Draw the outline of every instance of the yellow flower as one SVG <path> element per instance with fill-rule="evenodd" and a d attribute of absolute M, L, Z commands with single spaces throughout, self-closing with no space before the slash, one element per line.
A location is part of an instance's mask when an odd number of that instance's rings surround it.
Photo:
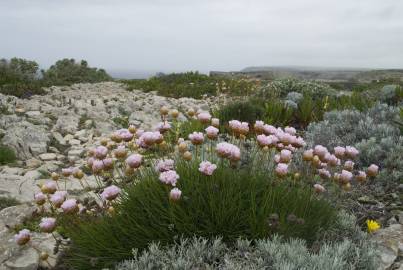
<path fill-rule="evenodd" d="M 367 225 L 368 231 L 370 233 L 372 233 L 376 231 L 380 228 L 380 224 L 377 222 L 373 220 L 368 220 L 366 221 Z"/>

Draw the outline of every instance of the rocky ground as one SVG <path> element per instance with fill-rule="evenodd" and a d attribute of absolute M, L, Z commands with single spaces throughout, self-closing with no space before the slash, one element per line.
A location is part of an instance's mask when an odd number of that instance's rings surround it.
<path fill-rule="evenodd" d="M 17 269 L 37 269 L 40 264 L 39 253 L 34 247 L 19 248 L 13 241 L 13 233 L 8 229 L 32 217 L 33 207 L 30 203 L 39 183 L 48 177 L 48 173 L 70 166 L 81 166 L 84 162 L 85 151 L 103 136 L 107 135 L 128 123 L 133 124 L 140 128 L 149 129 L 160 121 L 159 110 L 162 105 L 178 109 L 183 112 L 190 108 L 206 110 L 226 100 L 216 98 L 197 100 L 187 98 L 175 99 L 158 96 L 154 93 L 146 93 L 136 90 L 129 92 L 120 83 L 109 82 L 94 84 L 78 84 L 67 87 L 52 87 L 48 89 L 48 94 L 43 96 L 34 96 L 29 99 L 20 99 L 9 96 L 0 95 L 0 143 L 8 146 L 14 149 L 18 157 L 18 162 L 13 166 L 0 166 L 0 197 L 14 197 L 23 204 L 3 209 L 0 213 L 0 270 Z M 388 227 L 379 231 L 373 238 L 378 241 L 382 250 L 381 259 L 383 263 L 382 269 L 403 269 L 403 264 L 396 263 L 403 254 L 403 215 L 399 212 L 394 222 Z M 55 244 L 52 234 L 36 234 L 33 243 L 52 254 Z M 80 194 L 81 190 L 80 183 L 71 181 L 67 187 L 69 193 Z M 49 265 L 42 263 L 41 267 L 49 269 Z M 54 265 L 56 260 L 50 258 L 49 262 Z M 184 119 L 183 113 L 178 119 Z"/>

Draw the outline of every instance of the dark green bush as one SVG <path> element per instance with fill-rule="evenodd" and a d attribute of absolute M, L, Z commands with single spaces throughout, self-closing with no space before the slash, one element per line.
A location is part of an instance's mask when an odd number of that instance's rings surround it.
<path fill-rule="evenodd" d="M 16 161 L 16 156 L 14 151 L 10 148 L 6 146 L 0 145 L 0 165 L 2 165 L 12 163 Z"/>
<path fill-rule="evenodd" d="M 141 172 L 141 178 L 137 184 L 127 187 L 120 203 L 115 205 L 116 213 L 113 217 L 90 218 L 86 221 L 76 221 L 65 227 L 66 234 L 72 241 L 68 261 L 74 269 L 95 269 L 110 266 L 117 262 L 131 257 L 131 248 L 143 250 L 152 242 L 157 241 L 163 245 L 172 244 L 177 238 L 199 236 L 208 238 L 221 237 L 226 243 L 234 243 L 240 237 L 251 239 L 265 238 L 275 233 L 287 237 L 300 237 L 311 243 L 317 238 L 316 233 L 332 224 L 335 219 L 336 209 L 320 196 L 316 196 L 311 186 L 304 187 L 285 179 L 279 180 L 262 157 L 256 157 L 255 161 L 244 164 L 242 168 L 234 169 L 218 160 L 214 161 L 219 166 L 212 176 L 205 176 L 198 171 L 200 160 L 187 161 L 177 160 L 176 170 L 181 177 L 177 185 L 182 191 L 182 199 L 177 202 L 168 201 L 168 194 L 171 188 L 158 181 L 158 175 L 152 167 Z M 301 218 L 297 223 L 295 218 Z"/>
<path fill-rule="evenodd" d="M 8 207 L 14 206 L 19 204 L 19 201 L 14 198 L 8 197 L 4 197 L 0 196 L 0 210 L 1 210 Z"/>
<path fill-rule="evenodd" d="M 220 119 L 221 122 L 227 122 L 231 120 L 235 119 L 246 122 L 253 123 L 257 120 L 262 120 L 265 114 L 264 107 L 264 103 L 256 99 L 249 99 L 245 101 L 238 101 L 228 104 L 224 106 L 214 113 L 216 117 Z"/>
<path fill-rule="evenodd" d="M 81 62 L 76 62 L 75 59 L 63 59 L 58 61 L 47 70 L 42 72 L 43 80 L 46 85 L 68 85 L 76 83 L 92 83 L 106 81 L 110 81 L 112 78 L 108 75 L 104 69 L 93 68 L 88 66 L 88 63 L 84 60 L 79 61 Z"/>

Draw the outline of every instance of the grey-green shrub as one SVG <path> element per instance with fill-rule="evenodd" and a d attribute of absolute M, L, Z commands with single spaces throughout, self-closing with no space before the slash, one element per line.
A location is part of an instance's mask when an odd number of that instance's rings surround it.
<path fill-rule="evenodd" d="M 212 269 L 233 270 L 256 269 L 278 269 L 282 270 L 301 269 L 333 270 L 356 269 L 370 270 L 377 268 L 377 252 L 373 243 L 369 241 L 368 236 L 358 228 L 354 217 L 344 212 L 340 214 L 334 232 L 327 236 L 333 238 L 333 242 L 324 241 L 317 253 L 309 249 L 304 241 L 300 239 L 283 240 L 281 237 L 275 236 L 271 239 L 258 240 L 254 242 L 240 239 L 232 246 L 228 246 L 219 239 L 208 240 L 202 238 L 182 239 L 176 244 L 168 248 L 163 248 L 156 243 L 150 244 L 149 249 L 139 254 L 137 250 L 133 251 L 134 259 L 123 262 L 117 266 L 117 270 L 179 269 Z"/>

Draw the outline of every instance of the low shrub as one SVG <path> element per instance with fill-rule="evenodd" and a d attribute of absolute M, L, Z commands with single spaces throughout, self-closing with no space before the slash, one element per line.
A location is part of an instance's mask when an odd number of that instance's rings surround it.
<path fill-rule="evenodd" d="M 258 100 L 254 99 L 249 99 L 245 101 L 238 101 L 230 103 L 224 106 L 213 114 L 223 122 L 227 122 L 233 119 L 237 119 L 241 121 L 252 123 L 258 119 L 263 119 L 265 114 L 264 107 L 264 103 Z"/>
<path fill-rule="evenodd" d="M 16 156 L 14 150 L 6 146 L 2 145 L 0 145 L 0 165 L 2 165 L 12 163 L 16 161 Z"/>
<path fill-rule="evenodd" d="M 349 238 L 321 243 L 317 252 L 311 250 L 302 239 L 291 239 L 287 241 L 275 235 L 272 239 L 264 239 L 256 241 L 238 240 L 234 246 L 229 246 L 219 238 L 211 240 L 202 238 L 182 239 L 172 246 L 168 247 L 162 247 L 156 243 L 150 244 L 147 250 L 139 253 L 137 249 L 133 251 L 134 259 L 122 262 L 115 269 L 120 270 L 126 270 L 171 269 L 175 270 L 184 269 L 220 269 L 224 270 L 261 269 L 314 269 L 319 270 L 326 269 L 330 270 L 359 269 L 377 269 L 377 251 L 373 243 L 369 241 L 368 237 L 357 229 L 354 216 L 342 214 L 338 216 L 337 232 L 345 236 L 347 231 L 353 231 Z M 345 223 L 352 227 L 342 227 Z"/>
<path fill-rule="evenodd" d="M 1 210 L 8 207 L 14 206 L 19 204 L 19 201 L 14 198 L 8 197 L 6 197 L 0 196 L 0 210 Z"/>

